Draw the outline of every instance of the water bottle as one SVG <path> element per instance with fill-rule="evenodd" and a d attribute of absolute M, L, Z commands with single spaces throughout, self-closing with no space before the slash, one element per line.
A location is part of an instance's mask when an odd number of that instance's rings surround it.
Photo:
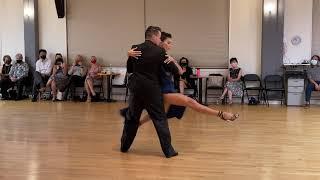
<path fill-rule="evenodd" d="M 111 74 L 112 72 L 112 66 L 111 68 L 112 65 L 110 63 L 107 69 L 107 74 Z"/>
<path fill-rule="evenodd" d="M 193 67 L 192 72 L 195 76 L 196 74 L 196 69 L 197 68 Z"/>
<path fill-rule="evenodd" d="M 200 77 L 200 70 L 201 69 L 197 68 L 196 73 L 197 77 Z"/>

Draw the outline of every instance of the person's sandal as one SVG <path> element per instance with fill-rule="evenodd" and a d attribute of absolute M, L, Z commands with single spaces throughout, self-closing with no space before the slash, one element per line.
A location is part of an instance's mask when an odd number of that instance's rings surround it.
<path fill-rule="evenodd" d="M 220 119 L 224 120 L 225 121 L 235 121 L 239 116 L 239 114 L 233 114 L 233 115 L 230 119 L 226 119 L 224 116 L 224 113 L 226 112 L 220 111 L 219 112 L 217 116 L 221 118 Z"/>

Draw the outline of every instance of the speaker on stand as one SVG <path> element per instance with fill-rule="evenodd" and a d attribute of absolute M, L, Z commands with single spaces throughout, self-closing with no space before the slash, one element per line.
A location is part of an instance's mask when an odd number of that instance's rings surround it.
<path fill-rule="evenodd" d="M 65 0 L 55 0 L 55 3 L 57 12 L 58 18 L 64 18 L 65 16 Z"/>

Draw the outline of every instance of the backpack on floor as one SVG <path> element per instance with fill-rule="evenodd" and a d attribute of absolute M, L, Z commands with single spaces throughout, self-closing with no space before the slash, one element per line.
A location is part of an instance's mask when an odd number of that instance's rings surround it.
<path fill-rule="evenodd" d="M 258 101 L 253 97 L 252 96 L 249 100 L 248 104 L 251 105 L 258 105 L 259 103 L 259 101 Z"/>

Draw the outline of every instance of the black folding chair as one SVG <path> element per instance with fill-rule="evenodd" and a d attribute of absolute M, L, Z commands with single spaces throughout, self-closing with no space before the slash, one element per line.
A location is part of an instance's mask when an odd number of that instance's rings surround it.
<path fill-rule="evenodd" d="M 264 93 L 264 89 L 262 85 L 262 83 L 259 76 L 255 74 L 248 74 L 243 77 L 243 94 L 244 94 L 242 98 L 242 104 L 244 101 L 244 96 L 246 95 L 248 99 L 248 103 L 250 101 L 250 97 L 256 96 L 258 99 L 258 103 L 260 103 L 260 99 L 262 95 L 265 103 L 266 101 Z M 257 94 L 253 92 L 258 92 L 258 94 Z M 249 96 L 249 92 L 253 94 L 250 94 Z"/>
<path fill-rule="evenodd" d="M 208 98 L 219 98 L 222 94 L 224 89 L 225 79 L 223 75 L 221 74 L 209 74 L 209 76 L 206 80 L 205 98 L 205 104 L 207 104 L 208 100 Z M 214 83 L 209 83 L 214 80 L 214 79 L 218 80 Z"/>
<path fill-rule="evenodd" d="M 285 96 L 285 91 L 284 86 L 283 77 L 279 75 L 269 75 L 265 77 L 264 82 L 264 87 L 266 98 L 267 104 L 269 107 L 269 100 L 280 100 L 282 106 Z"/>

